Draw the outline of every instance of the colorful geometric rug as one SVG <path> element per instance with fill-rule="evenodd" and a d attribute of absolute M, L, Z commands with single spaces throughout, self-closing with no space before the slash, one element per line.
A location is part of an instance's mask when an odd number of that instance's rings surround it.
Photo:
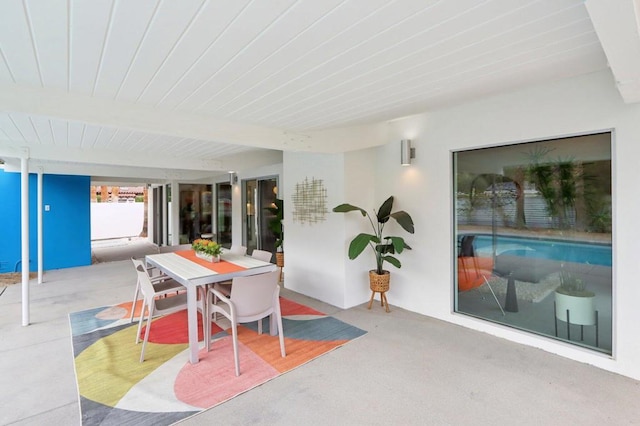
<path fill-rule="evenodd" d="M 180 312 L 154 320 L 146 350 L 144 363 L 139 362 L 141 344 L 135 345 L 137 322 L 129 323 L 131 302 L 113 306 L 106 306 L 70 314 L 70 322 L 76 374 L 83 425 L 131 424 L 142 425 L 168 425 L 217 405 L 306 363 L 365 334 L 366 332 L 306 306 L 281 297 L 281 305 L 287 357 L 281 358 L 278 337 L 269 335 L 269 321 L 264 319 L 262 336 L 257 334 L 257 323 L 238 326 L 240 367 L 241 376 L 235 376 L 231 335 L 212 323 L 213 342 L 211 352 L 201 349 L 199 363 L 193 365 L 188 362 L 187 312 Z M 201 319 L 199 315 L 199 339 L 203 349 Z"/>

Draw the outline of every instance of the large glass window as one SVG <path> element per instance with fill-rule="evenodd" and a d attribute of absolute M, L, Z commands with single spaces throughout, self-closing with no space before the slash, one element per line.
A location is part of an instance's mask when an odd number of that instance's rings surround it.
<path fill-rule="evenodd" d="M 454 153 L 456 265 L 454 311 L 583 346 L 610 354 L 612 350 L 612 251 L 611 133 L 591 135 L 464 151 Z"/>

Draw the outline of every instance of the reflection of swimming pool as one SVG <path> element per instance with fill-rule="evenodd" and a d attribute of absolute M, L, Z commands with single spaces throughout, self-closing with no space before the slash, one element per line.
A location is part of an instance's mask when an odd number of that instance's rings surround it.
<path fill-rule="evenodd" d="M 506 254 L 524 257 L 529 257 L 590 264 L 595 265 L 612 266 L 612 254 L 611 245 L 592 243 L 587 243 L 567 242 L 555 240 L 546 240 L 517 237 L 508 237 L 498 235 L 496 250 L 497 254 Z M 493 243 L 491 235 L 477 235 L 475 239 L 475 247 L 479 255 L 486 256 L 490 256 L 492 252 L 492 245 Z"/>

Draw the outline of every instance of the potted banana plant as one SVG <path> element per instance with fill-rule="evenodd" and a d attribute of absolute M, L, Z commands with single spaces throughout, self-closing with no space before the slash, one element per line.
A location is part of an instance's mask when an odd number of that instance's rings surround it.
<path fill-rule="evenodd" d="M 394 197 L 392 196 L 383 202 L 379 209 L 372 215 L 362 208 L 349 204 L 342 204 L 335 207 L 332 212 L 343 213 L 358 211 L 369 220 L 373 233 L 360 233 L 349 244 L 348 257 L 352 260 L 358 257 L 367 247 L 371 248 L 376 260 L 376 268 L 369 271 L 370 287 L 373 293 L 369 305 L 370 309 L 375 292 L 381 292 L 382 302 L 386 302 L 385 292 L 389 290 L 390 272 L 384 269 L 384 263 L 387 262 L 397 268 L 401 268 L 401 264 L 396 255 L 402 253 L 405 249 L 410 250 L 411 248 L 402 237 L 384 235 L 384 227 L 392 218 L 408 233 L 414 234 L 414 225 L 411 216 L 403 210 L 392 213 Z M 390 312 L 387 304 L 386 311 Z"/>
<path fill-rule="evenodd" d="M 280 280 L 282 282 L 282 269 L 284 265 L 284 248 L 283 244 L 284 238 L 283 222 L 284 214 L 284 201 L 281 199 L 275 199 L 273 205 L 265 208 L 274 216 L 268 221 L 268 227 L 272 232 L 275 237 L 276 259 L 276 265 L 281 269 Z"/>

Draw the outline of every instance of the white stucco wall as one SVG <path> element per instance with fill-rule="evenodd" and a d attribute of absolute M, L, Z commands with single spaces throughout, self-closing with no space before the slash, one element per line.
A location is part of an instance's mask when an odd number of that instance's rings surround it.
<path fill-rule="evenodd" d="M 135 237 L 139 236 L 142 230 L 144 215 L 144 203 L 91 203 L 91 240 L 97 240 L 127 237 Z"/>
<path fill-rule="evenodd" d="M 294 185 L 306 176 L 326 179 L 329 209 L 344 201 L 366 208 L 377 207 L 389 194 L 396 197 L 396 209 L 404 209 L 413 216 L 417 234 L 406 239 L 415 250 L 401 254 L 402 269 L 392 271 L 392 285 L 387 297 L 393 305 L 536 347 L 635 378 L 640 380 L 640 340 L 637 335 L 640 313 L 636 303 L 640 298 L 640 286 L 636 285 L 634 256 L 637 244 L 635 221 L 640 209 L 634 196 L 637 186 L 637 160 L 640 156 L 640 104 L 624 105 L 609 72 L 602 72 L 531 88 L 399 120 L 389 123 L 389 143 L 374 150 L 375 168 L 374 184 L 363 185 L 348 165 L 368 166 L 371 150 L 331 156 L 291 153 L 284 155 L 285 197 L 290 200 Z M 452 242 L 451 151 L 595 132 L 613 128 L 614 254 L 614 357 L 594 353 L 574 346 L 452 313 L 452 268 L 454 257 Z M 370 262 L 347 261 L 346 246 L 355 233 L 353 219 L 330 213 L 327 223 L 307 228 L 289 223 L 291 216 L 286 216 L 288 248 L 287 257 L 287 287 L 342 307 L 349 307 L 367 300 L 366 275 Z M 417 155 L 410 167 L 400 167 L 400 141 L 403 137 L 412 139 Z M 355 282 L 363 275 L 364 292 Z"/>

